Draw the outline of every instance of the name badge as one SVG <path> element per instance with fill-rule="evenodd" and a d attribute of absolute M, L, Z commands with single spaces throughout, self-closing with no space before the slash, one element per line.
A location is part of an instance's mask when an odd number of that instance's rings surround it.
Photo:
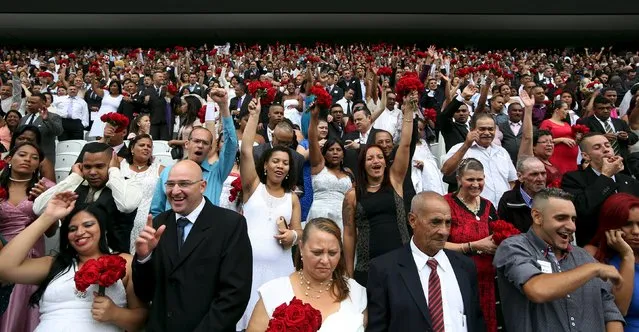
<path fill-rule="evenodd" d="M 552 268 L 551 263 L 546 261 L 540 260 L 538 260 L 539 265 L 540 263 L 541 272 L 544 273 L 552 273 Z"/>

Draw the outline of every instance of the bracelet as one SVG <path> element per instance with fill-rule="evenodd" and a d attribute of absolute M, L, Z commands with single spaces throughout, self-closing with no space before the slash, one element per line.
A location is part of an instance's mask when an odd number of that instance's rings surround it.
<path fill-rule="evenodd" d="M 409 119 L 411 120 L 404 120 L 404 122 L 411 123 L 413 122 L 413 119 Z"/>
<path fill-rule="evenodd" d="M 468 249 L 471 254 L 473 253 L 473 250 L 471 246 L 471 242 L 468 242 Z"/>
<path fill-rule="evenodd" d="M 294 234 L 294 239 L 292 243 L 293 246 L 297 243 L 298 237 L 297 231 L 296 230 L 292 230 Z"/>

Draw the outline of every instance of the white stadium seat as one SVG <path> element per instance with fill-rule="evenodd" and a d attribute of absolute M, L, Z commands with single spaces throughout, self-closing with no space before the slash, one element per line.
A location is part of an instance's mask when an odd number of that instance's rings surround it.
<path fill-rule="evenodd" d="M 153 155 L 155 156 L 163 154 L 170 154 L 171 149 L 169 145 L 168 146 L 168 141 L 158 140 L 154 140 L 153 143 Z"/>
<path fill-rule="evenodd" d="M 57 154 L 58 153 L 77 153 L 79 154 L 84 146 L 87 142 L 88 141 L 82 140 L 68 140 L 66 141 L 62 141 L 58 142 L 56 149 Z"/>
<path fill-rule="evenodd" d="M 55 169 L 56 179 L 56 183 L 59 183 L 65 179 L 69 174 L 71 169 L 69 168 L 57 168 Z"/>
<path fill-rule="evenodd" d="M 71 169 L 74 164 L 79 156 L 79 152 L 75 153 L 56 153 L 56 159 L 55 163 L 56 169 Z"/>
<path fill-rule="evenodd" d="M 166 167 L 173 166 L 176 162 L 172 157 L 170 153 L 163 153 L 161 154 L 154 154 L 154 161 L 155 161 Z"/>

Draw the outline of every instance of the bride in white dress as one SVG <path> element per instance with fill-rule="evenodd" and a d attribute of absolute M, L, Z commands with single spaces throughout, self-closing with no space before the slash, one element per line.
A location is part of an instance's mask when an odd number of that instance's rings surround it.
<path fill-rule="evenodd" d="M 288 303 L 295 297 L 308 304 L 322 313 L 322 325 L 318 332 L 364 332 L 367 319 L 367 304 L 366 289 L 360 285 L 354 280 L 347 277 L 340 231 L 334 222 L 325 218 L 317 218 L 309 221 L 304 229 L 296 266 L 299 270 L 286 277 L 277 278 L 266 283 L 258 290 L 260 298 L 254 310 L 248 327 L 247 332 L 261 332 L 266 330 L 276 308 L 284 303 Z"/>
<path fill-rule="evenodd" d="M 309 220 L 320 217 L 327 218 L 333 220 L 343 233 L 343 226 L 341 206 L 344 200 L 345 193 L 352 188 L 351 174 L 343 168 L 344 150 L 344 146 L 339 142 L 331 139 L 325 142 L 323 147 L 320 148 L 318 127 L 319 123 L 319 107 L 313 107 L 311 111 L 311 116 L 308 133 L 309 139 L 309 154 L 311 166 L 312 183 L 313 191 L 313 202 L 310 208 L 307 218 Z"/>
<path fill-rule="evenodd" d="M 77 294 L 74 279 L 75 273 L 88 259 L 96 259 L 109 253 L 102 224 L 109 218 L 103 209 L 95 205 L 90 205 L 83 209 L 75 207 L 77 193 L 67 191 L 55 195 L 49 202 L 44 213 L 17 236 L 0 251 L 0 278 L 3 282 L 40 285 L 29 301 L 40 306 L 40 323 L 34 332 L 82 331 L 93 332 L 116 332 L 141 330 L 148 314 L 146 307 L 134 294 L 131 272 L 131 254 L 119 254 L 128 261 L 125 277 L 106 289 L 105 296 L 97 296 L 97 285 L 91 285 L 84 295 Z M 59 220 L 63 220 L 60 232 L 68 236 L 60 236 L 60 252 L 55 256 L 48 256 L 32 259 L 25 259 L 29 250 L 51 225 Z M 70 219 L 66 218 L 73 210 L 75 212 Z"/>

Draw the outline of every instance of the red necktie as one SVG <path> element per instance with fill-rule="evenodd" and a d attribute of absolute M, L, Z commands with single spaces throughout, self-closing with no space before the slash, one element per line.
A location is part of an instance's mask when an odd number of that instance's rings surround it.
<path fill-rule="evenodd" d="M 438 262 L 434 258 L 428 260 L 427 264 L 431 269 L 429 278 L 428 303 L 429 311 L 431 319 L 432 329 L 435 332 L 444 332 L 444 322 L 441 290 L 440 279 L 437 273 L 437 266 Z"/>

